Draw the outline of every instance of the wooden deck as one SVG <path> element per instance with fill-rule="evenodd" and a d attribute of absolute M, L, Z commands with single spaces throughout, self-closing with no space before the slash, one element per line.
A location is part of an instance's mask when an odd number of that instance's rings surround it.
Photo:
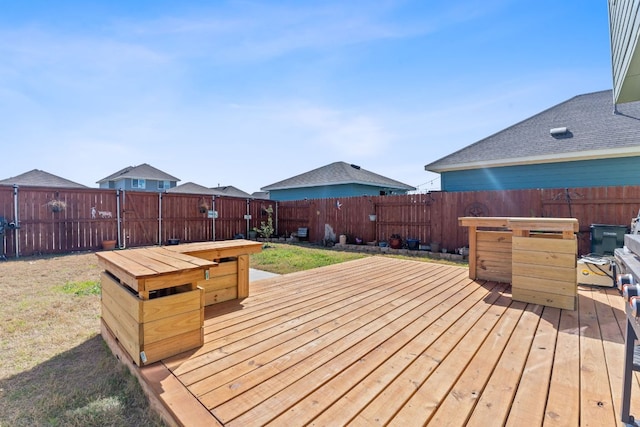
<path fill-rule="evenodd" d="M 179 424 L 246 426 L 347 425 L 520 426 L 613 426 L 620 425 L 625 315 L 623 301 L 615 288 L 580 288 L 577 312 L 511 301 L 509 284 L 469 280 L 467 268 L 373 256 L 364 259 L 251 283 L 250 297 L 205 308 L 205 346 L 136 370 L 147 390 Z M 634 376 L 631 412 L 640 417 L 640 388 Z"/>

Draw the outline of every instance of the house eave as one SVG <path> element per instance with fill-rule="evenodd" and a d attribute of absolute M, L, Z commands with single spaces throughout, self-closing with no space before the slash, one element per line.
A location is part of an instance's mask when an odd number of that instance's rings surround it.
<path fill-rule="evenodd" d="M 309 184 L 290 186 L 285 186 L 275 187 L 269 186 L 261 188 L 262 191 L 276 191 L 298 189 L 312 188 L 321 187 L 341 185 L 361 185 L 380 188 L 400 190 L 404 190 L 408 191 L 415 190 L 415 188 L 408 186 L 386 185 L 388 184 L 366 182 L 354 181 L 343 181 L 341 182 L 321 183 L 313 184 Z"/>
<path fill-rule="evenodd" d="M 564 153 L 549 155 L 524 157 L 518 158 L 489 160 L 485 161 L 469 162 L 436 166 L 426 165 L 424 170 L 436 173 L 496 167 L 519 166 L 524 165 L 554 163 L 573 161 L 593 160 L 609 158 L 627 157 L 640 156 L 640 146 L 601 150 L 591 150 L 579 152 Z"/>

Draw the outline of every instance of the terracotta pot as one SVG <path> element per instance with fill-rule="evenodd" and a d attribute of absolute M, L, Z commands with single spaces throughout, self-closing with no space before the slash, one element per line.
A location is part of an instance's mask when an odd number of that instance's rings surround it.
<path fill-rule="evenodd" d="M 116 244 L 116 240 L 106 240 L 102 242 L 102 246 L 103 250 L 111 250 L 115 249 Z"/>
<path fill-rule="evenodd" d="M 402 240 L 399 238 L 390 238 L 389 241 L 389 246 L 394 249 L 400 249 L 402 246 Z"/>

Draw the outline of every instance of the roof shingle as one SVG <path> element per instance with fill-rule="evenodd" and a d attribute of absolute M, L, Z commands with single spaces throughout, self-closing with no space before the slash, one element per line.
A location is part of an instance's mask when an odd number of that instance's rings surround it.
<path fill-rule="evenodd" d="M 366 170 L 358 166 L 344 162 L 335 162 L 330 164 L 270 185 L 260 188 L 264 191 L 280 190 L 298 188 L 345 184 L 359 184 L 412 191 L 416 189 L 411 186 Z"/>
<path fill-rule="evenodd" d="M 89 188 L 86 186 L 38 169 L 35 169 L 16 176 L 1 180 L 0 181 L 0 185 L 6 185 L 33 186 L 58 187 L 61 188 Z"/>
<path fill-rule="evenodd" d="M 577 160 L 596 157 L 601 158 L 613 157 L 631 153 L 640 154 L 640 102 L 618 105 L 615 115 L 611 89 L 577 96 L 550 108 L 534 116 L 424 166 L 427 171 L 441 172 L 490 166 L 500 166 L 529 163 L 536 161 L 541 162 Z M 566 127 L 568 132 L 558 136 L 551 135 L 550 129 Z"/>
<path fill-rule="evenodd" d="M 151 165 L 145 163 L 137 166 L 129 166 L 118 171 L 96 182 L 101 183 L 127 178 L 154 180 L 158 180 L 179 181 L 179 179 L 160 170 L 151 166 Z"/>

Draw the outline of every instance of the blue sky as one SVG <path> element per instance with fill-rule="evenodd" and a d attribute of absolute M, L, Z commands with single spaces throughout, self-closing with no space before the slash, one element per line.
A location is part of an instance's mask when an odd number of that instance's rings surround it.
<path fill-rule="evenodd" d="M 426 191 L 439 188 L 438 175 L 426 172 L 423 166 L 576 95 L 612 88 L 607 2 L 603 0 L 363 1 L 36 1 L 0 1 L 0 145 L 3 153 L 0 180 L 37 168 L 95 188 L 95 182 L 125 166 L 148 163 L 182 180 L 206 186 L 232 185 L 250 193 L 284 179 L 336 161 L 345 161 Z"/>

